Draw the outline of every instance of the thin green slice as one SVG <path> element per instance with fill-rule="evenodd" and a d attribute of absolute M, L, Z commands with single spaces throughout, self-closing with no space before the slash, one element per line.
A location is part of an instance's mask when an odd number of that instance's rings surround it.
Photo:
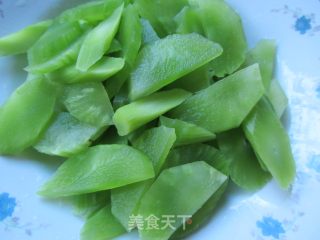
<path fill-rule="evenodd" d="M 185 224 L 185 227 L 180 227 L 174 234 L 171 239 L 184 239 L 191 234 L 195 232 L 205 225 L 212 218 L 217 206 L 222 197 L 225 192 L 228 185 L 228 181 L 225 181 L 219 188 L 202 207 L 188 220 L 187 224 Z"/>
<path fill-rule="evenodd" d="M 266 99 L 262 99 L 253 110 L 244 122 L 242 126 L 246 136 L 256 153 L 269 171 L 282 188 L 288 188 L 295 178 L 295 161 L 294 161 L 290 144 L 290 140 L 284 127 L 276 114 Z"/>
<path fill-rule="evenodd" d="M 90 148 L 66 160 L 58 169 L 52 178 L 43 186 L 39 192 L 40 195 L 47 197 L 55 198 L 82 194 L 94 192 L 111 189 L 127 185 L 133 183 L 149 179 L 155 176 L 152 164 L 150 160 L 146 155 L 131 147 L 124 145 L 99 145 Z"/>
<path fill-rule="evenodd" d="M 251 191 L 255 191 L 260 189 L 271 179 L 271 175 L 267 172 L 262 169 L 259 162 L 254 153 L 252 149 L 248 144 L 241 129 L 236 129 L 221 134 L 218 136 L 218 140 L 219 146 L 224 156 L 224 161 L 229 162 L 229 167 L 228 174 L 235 183 L 242 188 Z"/>
<path fill-rule="evenodd" d="M 145 46 L 140 52 L 137 61 L 136 67 L 131 75 L 129 89 L 129 97 L 133 100 L 146 96 L 160 89 L 209 62 L 220 55 L 221 55 L 222 51 L 221 47 L 217 44 L 200 36 L 200 35 L 194 33 L 183 35 L 174 34 Z"/>
<path fill-rule="evenodd" d="M 88 28 L 85 24 L 82 24 L 78 22 L 72 22 L 70 23 L 56 23 L 52 25 L 28 51 L 28 57 L 29 65 L 26 70 L 33 73 L 39 73 L 41 74 L 51 72 L 58 69 L 62 67 L 70 64 L 76 59 L 79 49 L 81 43 L 83 39 L 82 37 Z"/>
<path fill-rule="evenodd" d="M 242 65 L 246 57 L 247 45 L 245 36 L 242 25 L 241 19 L 237 13 L 223 0 L 189 0 L 190 4 L 197 10 L 203 27 L 204 35 L 209 39 L 220 44 L 223 49 L 223 54 L 219 57 L 215 59 L 210 63 L 211 69 L 215 76 L 222 77 L 228 74 L 232 74 L 236 70 Z"/>
<path fill-rule="evenodd" d="M 120 43 L 117 39 L 114 38 L 111 44 L 109 49 L 106 54 L 108 55 L 111 54 L 119 52 L 122 50 L 122 47 Z"/>
<path fill-rule="evenodd" d="M 117 129 L 113 126 L 109 128 L 108 129 L 98 141 L 99 144 L 122 144 L 129 145 L 128 142 L 128 137 L 126 136 L 119 136 L 117 132 Z"/>
<path fill-rule="evenodd" d="M 102 130 L 99 128 L 86 123 L 81 122 L 66 112 L 61 112 L 63 113 L 58 114 L 37 144 L 34 146 L 37 151 L 50 155 L 55 155 L 59 156 L 68 157 L 80 152 L 87 148 L 91 144 L 91 140 L 93 140 Z"/>
<path fill-rule="evenodd" d="M 85 38 L 82 44 L 76 64 L 76 68 L 81 71 L 86 71 L 103 57 L 103 56 L 109 49 L 111 45 L 113 39 L 118 29 L 123 9 L 123 5 L 122 5 L 116 9 L 112 14 L 112 15 L 102 22 L 90 32 L 88 34 Z"/>
<path fill-rule="evenodd" d="M 147 130 L 142 134 L 135 140 L 133 142 L 133 146 L 147 155 L 151 160 L 153 164 L 155 170 L 155 174 L 158 175 L 163 167 L 164 165 L 170 150 L 172 148 L 176 138 L 175 134 L 174 129 L 168 128 L 162 126 L 160 127 L 152 128 Z M 137 209 L 138 209 L 140 200 L 143 195 L 149 188 L 153 181 L 148 179 L 147 181 L 130 185 L 112 190 L 111 194 L 112 206 L 112 212 L 126 229 L 129 231 L 131 231 L 132 226 L 129 225 L 130 221 L 130 216 L 136 213 Z"/>
<path fill-rule="evenodd" d="M 98 127 L 110 125 L 112 124 L 112 119 L 114 112 L 108 96 L 106 91 L 102 83 L 94 82 L 90 82 L 86 83 L 82 83 L 69 85 L 65 87 L 64 92 L 63 100 L 64 104 L 69 112 L 75 117 L 82 122 L 90 124 Z"/>
<path fill-rule="evenodd" d="M 283 89 L 277 79 L 273 79 L 270 84 L 269 88 L 267 90 L 266 95 L 268 99 L 272 105 L 275 112 L 278 117 L 281 118 L 285 111 L 288 105 L 288 99 Z"/>
<path fill-rule="evenodd" d="M 171 109 L 181 104 L 190 94 L 189 92 L 183 90 L 177 89 L 172 90 L 159 92 L 133 102 L 118 109 L 114 114 L 113 121 L 118 130 L 120 136 L 126 135 L 147 123 L 152 121 Z"/>
<path fill-rule="evenodd" d="M 170 150 L 173 146 L 176 140 L 176 134 L 174 129 L 166 126 L 159 126 L 161 127 L 152 128 L 145 131 L 136 139 L 133 141 L 132 145 L 137 149 L 149 156 L 153 164 L 155 171 L 156 175 L 159 174 L 165 162 Z"/>
<path fill-rule="evenodd" d="M 141 45 L 142 39 L 142 27 L 138 13 L 136 9 L 130 4 L 124 9 L 119 29 L 117 36 L 121 44 L 122 48 L 121 56 L 125 59 L 125 67 L 116 75 L 110 79 L 106 82 L 106 86 L 108 93 L 110 97 L 114 97 L 120 90 L 129 77 L 131 71 L 135 64 L 136 58 L 138 54 Z"/>
<path fill-rule="evenodd" d="M 126 231 L 111 213 L 111 207 L 109 203 L 107 206 L 106 206 L 100 210 L 90 218 L 87 220 L 81 231 L 81 240 L 111 240 L 118 236 L 119 236 L 123 234 L 127 232 Z"/>
<path fill-rule="evenodd" d="M 36 78 L 31 81 L 27 81 L 20 86 L 10 97 L 1 108 L 0 115 L 0 154 L 14 154 L 22 151 L 35 143 L 45 129 L 53 114 L 56 100 L 57 90 L 57 86 L 42 78 Z"/>
<path fill-rule="evenodd" d="M 194 95 L 190 97 L 183 103 L 169 113 L 170 117 L 193 123 L 215 133 L 225 131 L 234 128 L 239 127 L 242 122 L 262 96 L 264 92 L 264 89 L 259 70 L 259 66 L 255 64 L 231 75 L 222 80 L 215 83 L 210 87 L 198 92 Z"/>
<path fill-rule="evenodd" d="M 205 163 L 200 161 L 164 170 L 143 197 L 140 204 L 138 214 L 142 216 L 146 225 L 148 220 L 152 215 L 158 219 L 163 219 L 164 216 L 174 216 L 174 221 L 171 222 L 174 229 L 169 227 L 159 227 L 159 229 L 151 228 L 146 227 L 139 229 L 140 239 L 143 240 L 157 239 L 166 240 L 174 233 L 176 229 L 182 226 L 185 221 L 198 211 L 223 184 L 227 179 L 227 177 Z M 186 219 L 178 218 L 178 216 L 186 216 Z"/>
<path fill-rule="evenodd" d="M 180 88 L 194 93 L 204 89 L 210 86 L 211 84 L 211 80 L 209 74 L 209 68 L 208 64 L 201 67 L 186 75 L 170 84 L 165 88 L 169 89 L 176 88 Z"/>
<path fill-rule="evenodd" d="M 248 52 L 247 57 L 245 62 L 245 66 L 248 66 L 255 63 L 258 63 L 260 67 L 262 79 L 265 87 L 267 89 L 272 81 L 274 72 L 275 64 L 276 50 L 276 46 L 275 41 L 271 40 L 260 40 L 255 47 Z"/>
<path fill-rule="evenodd" d="M 75 215 L 81 217 L 86 218 L 86 219 L 91 217 L 98 211 L 104 207 L 105 207 L 108 202 L 110 202 L 110 192 L 108 191 L 101 191 L 101 192 L 79 195 L 71 197 L 71 201 L 73 206 L 73 211 Z"/>
<path fill-rule="evenodd" d="M 182 121 L 177 119 L 173 119 L 167 118 L 162 116 L 161 118 L 160 116 L 160 121 L 161 125 L 166 126 L 166 127 L 175 129 L 176 135 L 177 135 L 177 139 L 175 145 L 175 146 L 186 145 L 194 143 L 196 143 L 208 141 L 213 139 L 216 137 L 215 134 L 203 128 L 187 122 Z"/>
<path fill-rule="evenodd" d="M 144 45 L 158 40 L 160 39 L 159 37 L 148 20 L 144 19 L 141 19 L 142 31 L 142 41 Z"/>
<path fill-rule="evenodd" d="M 197 143 L 199 144 L 194 144 L 178 147 L 174 149 L 171 150 L 166 161 L 166 167 L 169 168 L 179 166 L 185 164 L 191 163 L 197 161 L 203 161 L 213 166 L 213 162 L 215 162 L 218 151 L 217 149 L 211 146 L 205 144 L 201 144 Z"/>
<path fill-rule="evenodd" d="M 149 21 L 160 37 L 164 37 L 169 34 L 175 33 L 176 25 L 174 21 L 174 18 L 180 11 L 184 6 L 188 4 L 188 0 L 156 0 L 152 1 L 148 0 L 136 0 L 134 4 L 136 5 L 138 9 L 141 16 Z"/>
<path fill-rule="evenodd" d="M 29 48 L 33 46 L 35 42 L 39 39 L 52 23 L 52 21 L 48 20 L 31 25 L 15 33 L 9 35 L 2 38 L 0 38 L 0 56 L 12 55 L 19 54 L 27 52 Z"/>
<path fill-rule="evenodd" d="M 65 11 L 57 17 L 56 21 L 63 22 L 71 22 L 83 20 L 92 23 L 90 24 L 95 24 L 106 19 L 107 18 L 113 13 L 116 8 L 120 6 L 123 2 L 123 0 L 103 0 L 99 1 L 91 1 L 87 3 L 82 4 L 73 8 L 69 9 Z"/>
<path fill-rule="evenodd" d="M 74 83 L 85 82 L 100 82 L 104 81 L 118 72 L 124 67 L 124 60 L 121 58 L 104 57 L 85 72 L 81 72 L 76 68 L 75 64 L 73 64 L 57 70 L 48 74 L 46 74 L 47 78 L 53 81 L 70 84 Z"/>

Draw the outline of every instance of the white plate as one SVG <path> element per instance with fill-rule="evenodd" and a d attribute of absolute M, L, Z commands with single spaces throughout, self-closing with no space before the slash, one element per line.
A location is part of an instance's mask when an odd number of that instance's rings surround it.
<path fill-rule="evenodd" d="M 257 193 L 250 193 L 231 187 L 219 209 L 209 224 L 189 239 L 196 240 L 227 240 L 231 239 L 250 240 L 273 239 L 302 240 L 319 240 L 320 192 L 320 39 L 320 0 L 273 0 L 265 1 L 229 0 L 228 2 L 239 12 L 242 17 L 249 44 L 253 46 L 261 38 L 275 39 L 278 44 L 277 74 L 288 95 L 290 107 L 288 111 L 290 136 L 297 165 L 297 178 L 291 190 L 287 192 L 283 191 L 273 182 Z M 35 194 L 38 188 L 54 171 L 62 160 L 46 157 L 30 151 L 20 156 L 8 157 L 0 157 L 0 240 L 75 240 L 79 239 L 79 232 L 83 221 L 74 216 L 71 209 L 63 203 L 44 201 Z M 86 1 L 45 0 L 0 0 L 0 36 L 10 33 L 38 20 L 53 16 L 62 9 Z M 21 70 L 26 64 L 25 57 L 9 57 L 0 59 L 0 105 L 25 78 L 26 74 Z M 121 239 L 138 239 L 136 235 L 121 237 Z"/>

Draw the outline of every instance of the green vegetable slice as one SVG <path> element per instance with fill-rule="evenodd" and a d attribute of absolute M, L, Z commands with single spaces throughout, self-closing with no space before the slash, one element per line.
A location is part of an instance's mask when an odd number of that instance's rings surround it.
<path fill-rule="evenodd" d="M 130 67 L 133 67 L 141 45 L 142 37 L 142 27 L 137 10 L 135 9 L 133 5 L 129 4 L 125 9 L 123 13 L 123 17 L 121 21 L 122 21 L 120 25 L 118 35 L 118 39 L 121 44 L 123 52 L 123 56 Z"/>
<path fill-rule="evenodd" d="M 81 72 L 76 68 L 75 64 L 70 65 L 52 72 L 46 75 L 49 80 L 60 82 L 69 84 L 81 82 L 101 82 L 107 79 L 115 74 L 121 70 L 124 66 L 124 60 L 121 58 L 104 57 L 85 72 Z"/>
<path fill-rule="evenodd" d="M 0 38 L 0 56 L 12 55 L 24 53 L 31 47 L 33 46 L 35 42 L 39 39 L 52 23 L 52 21 L 48 20 L 31 25 L 15 33 L 9 35 L 2 38 Z"/>
<path fill-rule="evenodd" d="M 93 65 L 102 58 L 104 54 L 108 51 L 111 45 L 113 39 L 118 29 L 123 9 L 123 4 L 115 10 L 110 17 L 105 20 L 92 30 L 88 34 L 85 38 L 82 44 L 76 64 L 76 68 L 81 71 L 86 71 Z"/>
<path fill-rule="evenodd" d="M 172 90 L 159 92 L 138 100 L 122 107 L 117 110 L 114 115 L 113 121 L 118 130 L 120 136 L 126 135 L 134 130 L 155 119 L 168 111 L 173 108 L 181 104 L 190 94 L 189 92 L 183 90 L 177 89 Z"/>
<path fill-rule="evenodd" d="M 130 217 L 137 213 L 138 208 L 142 197 L 152 184 L 153 180 L 148 180 L 143 182 L 140 182 L 119 188 L 112 190 L 111 194 L 112 212 L 117 219 L 128 232 L 132 231 L 136 227 L 130 225 Z"/>
<path fill-rule="evenodd" d="M 185 229 L 181 227 L 173 234 L 172 239 L 184 239 L 189 235 L 194 232 L 198 230 L 209 221 L 214 213 L 214 211 L 222 197 L 225 192 L 228 185 L 228 181 L 225 181 L 219 188 L 202 207 L 192 216 L 190 224 L 185 224 Z"/>
<path fill-rule="evenodd" d="M 233 158 L 228 157 L 228 153 L 231 155 L 232 150 L 231 149 L 229 153 L 227 150 L 221 151 L 223 150 L 218 150 L 214 156 L 214 161 L 211 161 L 210 164 L 212 166 L 219 171 L 228 176 L 230 176 L 232 161 L 235 159 Z M 262 166 L 260 166 L 261 168 L 267 172 L 267 169 L 262 168 Z M 260 163 L 259 159 L 257 159 L 259 163 L 260 165 Z M 219 147 L 217 142 L 217 147 Z M 219 137 L 220 133 L 218 136 Z M 231 129 L 230 131 L 232 131 Z M 227 151 L 227 155 L 226 153 Z"/>
<path fill-rule="evenodd" d="M 34 146 L 37 151 L 51 155 L 55 155 L 59 156 L 68 157 L 80 152 L 87 148 L 91 144 L 91 140 L 93 140 L 102 130 L 99 128 L 86 123 L 81 122 L 72 116 L 68 113 L 62 112 L 55 118 L 38 143 Z"/>
<path fill-rule="evenodd" d="M 83 36 L 82 36 L 66 50 L 50 60 L 42 64 L 34 66 L 29 65 L 29 66 L 24 69 L 30 73 L 37 74 L 46 74 L 57 70 L 58 69 L 69 65 L 75 61 L 79 52 L 80 47 L 83 41 Z"/>
<path fill-rule="evenodd" d="M 173 146 L 176 140 L 176 134 L 174 129 L 164 126 L 159 126 L 161 127 L 152 128 L 145 131 L 136 139 L 132 143 L 133 146 L 147 155 L 151 160 L 153 164 L 155 171 L 156 175 L 159 174 L 165 162 L 170 150 Z"/>
<path fill-rule="evenodd" d="M 110 79 L 106 82 L 106 86 L 109 96 L 112 97 L 116 95 L 120 90 L 124 83 L 126 82 L 130 75 L 130 73 L 135 64 L 136 58 L 141 45 L 142 39 L 142 28 L 138 13 L 136 9 L 130 4 L 124 9 L 118 33 L 118 38 L 120 42 L 122 47 L 122 51 L 121 55 L 125 60 L 126 63 L 124 68 L 116 75 Z"/>
<path fill-rule="evenodd" d="M 119 136 L 115 127 L 110 127 L 104 134 L 101 139 L 98 140 L 98 143 L 101 144 L 123 144 L 128 145 L 128 137 L 126 136 Z"/>
<path fill-rule="evenodd" d="M 174 0 L 176 1 L 168 0 L 156 0 L 152 1 L 148 0 L 135 0 L 135 4 L 137 7 L 141 16 L 149 21 L 161 38 L 169 34 L 175 33 L 176 25 L 174 21 L 174 18 L 180 11 L 184 6 L 188 4 L 188 0 Z"/>
<path fill-rule="evenodd" d="M 175 88 L 180 88 L 194 93 L 204 89 L 210 86 L 211 85 L 209 73 L 209 69 L 208 65 L 204 65 L 204 66 L 199 68 L 188 74 L 168 85 L 166 88 L 170 89 Z"/>
<path fill-rule="evenodd" d="M 276 52 L 276 46 L 275 41 L 271 40 L 260 40 L 255 47 L 248 52 L 247 57 L 245 62 L 245 66 L 248 66 L 255 63 L 258 63 L 260 67 L 261 75 L 264 85 L 266 89 L 268 88 L 273 77 L 274 71 Z"/>
<path fill-rule="evenodd" d="M 218 136 L 218 140 L 219 146 L 224 156 L 224 161 L 227 161 L 229 165 L 228 174 L 235 183 L 242 188 L 251 191 L 257 190 L 261 188 L 271 179 L 271 175 L 267 172 L 262 169 L 259 162 L 250 146 L 248 144 L 241 129 L 237 129 L 227 132 L 223 133 Z"/>
<path fill-rule="evenodd" d="M 263 95 L 264 89 L 260 74 L 258 65 L 256 64 L 237 72 L 214 84 L 208 88 L 201 91 L 190 97 L 183 103 L 169 113 L 170 117 L 193 123 L 215 133 L 238 127 Z"/>
<path fill-rule="evenodd" d="M 265 93 L 268 99 L 271 103 L 278 117 L 280 118 L 285 110 L 288 104 L 288 100 L 284 92 L 279 83 L 276 79 L 273 79 L 275 65 L 276 55 L 276 45 L 274 40 L 267 40 L 265 39 L 258 42 L 256 46 L 248 52 L 246 62 L 245 60 L 245 65 L 249 65 L 253 63 L 258 63 L 260 67 L 262 79 L 265 87 L 267 91 Z"/>
<path fill-rule="evenodd" d="M 112 42 L 111 43 L 109 50 L 107 51 L 107 55 L 112 53 L 116 53 L 121 51 L 122 49 L 122 47 L 120 43 L 117 39 L 114 38 Z"/>
<path fill-rule="evenodd" d="M 175 145 L 176 146 L 185 145 L 195 143 L 208 141 L 213 139 L 216 137 L 215 134 L 203 128 L 190 123 L 185 122 L 177 119 L 173 119 L 167 118 L 162 116 L 161 118 L 160 116 L 160 121 L 161 125 L 171 128 L 175 129 L 176 135 L 177 135 L 177 139 Z"/>
<path fill-rule="evenodd" d="M 279 82 L 275 79 L 273 79 L 270 84 L 269 88 L 267 90 L 266 95 L 268 99 L 272 105 L 275 112 L 278 117 L 281 118 L 286 109 L 288 105 L 288 99 L 286 95 Z"/>
<path fill-rule="evenodd" d="M 191 163 L 197 161 L 203 161 L 209 164 L 210 165 L 214 166 L 213 162 L 215 162 L 218 151 L 217 149 L 211 146 L 205 144 L 201 144 L 197 143 L 199 144 L 194 144 L 178 147 L 176 148 L 171 150 L 166 161 L 166 167 L 169 168 L 179 166 L 185 164 Z"/>
<path fill-rule="evenodd" d="M 159 37 L 148 20 L 145 19 L 141 19 L 142 31 L 142 41 L 144 45 L 158 40 L 160 39 Z"/>
<path fill-rule="evenodd" d="M 177 27 L 176 32 L 180 34 L 185 34 L 195 32 L 200 34 L 205 37 L 204 27 L 201 20 L 200 16 L 199 9 L 196 9 L 189 6 L 185 6 L 175 17 L 174 19 L 176 23 Z"/>
<path fill-rule="evenodd" d="M 152 128 L 147 130 L 135 140 L 133 142 L 133 146 L 144 153 L 150 158 L 153 163 L 156 175 L 159 174 L 163 166 L 171 148 L 172 148 L 176 138 L 175 134 L 174 129 L 168 128 L 161 126 L 162 127 Z M 111 191 L 112 208 L 112 212 L 115 216 L 128 231 L 131 231 L 129 224 L 130 216 L 136 213 L 139 206 L 140 199 L 152 183 L 152 179 L 144 182 L 133 184 L 120 188 L 115 189 Z"/>
<path fill-rule="evenodd" d="M 90 148 L 70 158 L 59 167 L 55 174 L 41 189 L 39 194 L 46 197 L 62 197 L 94 192 L 111 189 L 127 185 L 133 183 L 149 179 L 155 176 L 152 164 L 150 160 L 146 155 L 131 147 L 124 145 L 98 145 Z"/>
<path fill-rule="evenodd" d="M 130 78 L 129 97 L 134 100 L 148 95 L 175 81 L 179 78 L 187 74 L 204 65 L 220 55 L 222 51 L 221 47 L 217 44 L 208 40 L 197 34 L 193 33 L 194 34 L 178 35 L 179 34 L 172 35 L 154 42 L 144 47 L 139 54 L 136 67 L 132 73 Z"/>
<path fill-rule="evenodd" d="M 237 13 L 223 0 L 189 0 L 190 4 L 197 10 L 203 27 L 204 35 L 209 39 L 220 44 L 223 49 L 223 52 L 221 56 L 213 60 L 210 64 L 213 72 L 215 76 L 222 77 L 227 74 L 231 74 L 242 65 L 246 57 L 247 45 L 243 29 L 241 20 Z"/>
<path fill-rule="evenodd" d="M 125 230 L 112 214 L 111 211 L 111 207 L 109 203 L 107 206 L 106 206 L 100 210 L 90 218 L 88 219 L 82 229 L 81 234 L 81 240 L 110 240 L 125 233 L 126 232 Z"/>
<path fill-rule="evenodd" d="M 106 91 L 104 87 L 101 83 L 95 82 L 89 82 L 87 83 L 82 83 L 70 85 L 66 86 L 64 92 L 63 100 L 64 104 L 69 112 L 75 117 L 82 122 L 90 124 L 98 127 L 110 125 L 112 124 L 112 119 L 114 112 L 108 96 Z"/>
<path fill-rule="evenodd" d="M 83 39 L 82 37 L 88 27 L 85 25 L 78 22 L 72 22 L 70 23 L 56 23 L 52 25 L 28 51 L 28 57 L 29 65 L 26 70 L 33 73 L 39 73 L 41 74 L 50 72 L 58 69 L 73 62 L 76 58 L 79 50 L 80 45 Z"/>
<path fill-rule="evenodd" d="M 147 130 L 158 126 L 158 119 L 156 119 L 140 127 L 129 134 L 127 135 L 128 139 L 131 144 Z"/>
<path fill-rule="evenodd" d="M 109 96 L 110 96 L 111 99 L 121 92 L 122 87 L 124 86 L 130 74 L 131 70 L 128 64 L 125 63 L 125 64 L 121 71 L 120 71 L 115 75 L 106 81 L 105 85 Z"/>
<path fill-rule="evenodd" d="M 65 11 L 57 17 L 56 21 L 63 22 L 71 22 L 83 20 L 91 23 L 94 24 L 104 20 L 110 16 L 115 10 L 116 8 L 120 6 L 123 2 L 122 0 L 103 0 L 101 1 L 92 1 L 75 7 L 67 10 Z"/>
<path fill-rule="evenodd" d="M 110 192 L 108 191 L 101 191 L 101 192 L 79 195 L 71 197 L 71 201 L 73 206 L 73 210 L 75 214 L 76 215 L 85 218 L 89 218 L 102 208 L 109 202 L 110 202 Z"/>
<path fill-rule="evenodd" d="M 57 92 L 57 86 L 42 78 L 36 78 L 31 81 L 27 81 L 20 86 L 10 97 L 2 107 L 0 113 L 0 154 L 14 154 L 22 151 L 35 143 L 47 125 L 53 115 Z"/>
<path fill-rule="evenodd" d="M 227 177 L 205 163 L 200 161 L 164 170 L 143 197 L 141 201 L 138 213 L 142 216 L 145 221 L 149 216 L 154 216 L 160 219 L 167 215 L 175 216 L 175 220 L 171 225 L 177 229 L 183 225 L 183 219 L 176 217 L 181 215 L 190 216 L 196 213 L 224 183 L 227 179 Z M 147 227 L 139 230 L 141 240 L 160 239 L 166 240 L 176 231 L 169 227 L 161 229 L 148 229 Z"/>
<path fill-rule="evenodd" d="M 278 183 L 282 188 L 288 188 L 293 181 L 295 176 L 295 163 L 292 154 L 289 138 L 281 122 L 266 99 L 262 99 L 253 110 L 243 123 L 243 128 L 246 136 L 256 153 Z"/>
<path fill-rule="evenodd" d="M 130 101 L 128 95 L 128 85 L 129 84 L 125 83 L 117 94 L 114 96 L 113 101 L 113 106 L 115 110 L 116 110 L 121 107 L 130 103 Z"/>

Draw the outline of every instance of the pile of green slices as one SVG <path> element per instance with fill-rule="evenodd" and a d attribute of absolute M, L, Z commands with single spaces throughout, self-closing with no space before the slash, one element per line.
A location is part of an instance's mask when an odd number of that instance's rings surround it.
<path fill-rule="evenodd" d="M 287 99 L 277 80 L 273 78 L 276 49 L 274 41 L 262 40 L 253 49 L 248 50 L 241 20 L 234 10 L 221 0 L 104 0 L 90 2 L 65 11 L 54 19 L 32 25 L 16 33 L 0 39 L 0 56 L 26 53 L 28 60 L 28 78 L 0 108 L 0 153 L 4 155 L 16 154 L 30 147 L 42 153 L 66 158 L 54 175 L 39 191 L 39 195 L 50 198 L 72 197 L 78 209 L 88 218 L 81 234 L 81 240 L 104 240 L 113 238 L 137 228 L 142 240 L 161 240 L 182 238 L 200 228 L 211 216 L 229 181 L 250 192 L 260 189 L 273 177 L 284 190 L 289 187 L 295 176 L 295 166 L 287 133 L 280 120 L 287 106 Z M 161 220 L 168 215 L 176 217 L 169 227 L 161 227 Z M 177 216 L 190 216 L 193 221 L 182 218 Z M 153 228 L 149 225 L 151 216 L 153 221 Z"/>

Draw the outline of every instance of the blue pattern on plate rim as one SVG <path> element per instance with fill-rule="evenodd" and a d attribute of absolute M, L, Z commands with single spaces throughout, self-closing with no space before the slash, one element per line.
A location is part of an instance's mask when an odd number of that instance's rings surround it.
<path fill-rule="evenodd" d="M 281 222 L 271 217 L 267 217 L 265 216 L 260 220 L 256 222 L 257 227 L 261 229 L 262 234 L 265 236 L 270 236 L 276 239 L 279 239 L 279 236 L 284 233 L 285 233 L 285 231 L 283 227 Z"/>
<path fill-rule="evenodd" d="M 305 13 L 299 8 L 294 9 L 288 6 L 289 5 L 285 5 L 281 8 L 271 10 L 271 12 L 276 13 L 288 14 L 292 16 L 294 21 L 292 26 L 294 30 L 302 35 L 306 34 L 307 32 L 312 37 L 315 33 L 320 32 L 320 24 L 316 21 L 315 14 L 312 13 L 308 14 Z"/>
<path fill-rule="evenodd" d="M 19 230 L 23 231 L 26 235 L 31 236 L 33 235 L 33 231 L 40 229 L 45 228 L 49 226 L 42 223 L 38 225 L 36 225 L 30 222 L 23 223 L 20 218 L 20 217 L 15 216 L 15 211 L 18 205 L 16 198 L 11 196 L 9 193 L 5 192 L 1 193 L 0 194 L 0 226 L 4 231 Z"/>
<path fill-rule="evenodd" d="M 12 197 L 9 196 L 9 193 L 1 193 L 0 196 L 0 222 L 4 220 L 9 217 L 11 217 L 15 209 L 16 205 L 16 199 Z"/>
<path fill-rule="evenodd" d="M 305 16 L 300 16 L 302 17 L 297 18 L 295 24 L 295 30 L 299 32 L 301 33 L 299 34 L 304 34 L 309 30 L 311 29 L 311 19 Z"/>

